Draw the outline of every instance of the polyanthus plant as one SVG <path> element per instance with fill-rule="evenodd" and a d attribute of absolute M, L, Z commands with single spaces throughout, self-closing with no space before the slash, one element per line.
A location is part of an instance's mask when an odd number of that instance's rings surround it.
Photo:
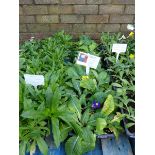
<path fill-rule="evenodd" d="M 114 102 L 113 96 L 109 94 L 106 100 L 103 105 L 103 108 L 96 111 L 90 107 L 88 107 L 84 109 L 79 110 L 80 117 L 78 122 L 77 123 L 73 122 L 70 123 L 72 128 L 73 129 L 72 134 L 67 140 L 65 144 L 65 148 L 67 155 L 81 155 L 85 153 L 94 149 L 95 148 L 96 136 L 99 135 L 108 134 L 109 132 L 114 133 L 117 139 L 119 135 L 119 133 L 123 131 L 123 129 L 120 124 L 121 121 L 124 117 L 124 115 L 120 113 L 115 111 L 116 106 Z M 76 105 L 80 103 L 80 100 L 76 99 L 75 104 Z M 75 109 L 71 109 L 73 113 L 74 112 L 77 112 L 75 107 Z"/>
<path fill-rule="evenodd" d="M 110 92 L 111 88 L 109 84 L 110 78 L 107 72 L 99 67 L 99 65 L 97 70 L 92 69 L 91 68 L 90 73 L 88 77 L 85 72 L 85 67 L 77 65 L 72 65 L 72 66 L 68 68 L 67 72 L 66 83 L 67 87 L 73 90 L 77 93 L 80 98 L 84 97 L 85 98 L 92 101 L 93 99 L 98 98 L 100 102 L 101 101 L 104 101 L 106 94 Z"/>
<path fill-rule="evenodd" d="M 77 43 L 77 50 L 81 50 L 87 53 L 93 54 L 96 55 L 100 55 L 98 54 L 101 52 L 97 51 L 97 47 L 98 45 L 94 40 L 90 39 L 91 38 L 85 35 L 82 35 Z"/>
<path fill-rule="evenodd" d="M 118 37 L 115 37 L 115 35 L 111 34 L 112 35 L 104 34 L 102 35 L 101 40 L 103 44 L 110 40 L 111 44 L 111 45 L 108 46 L 107 45 L 103 52 L 105 56 L 104 61 L 105 62 L 107 62 L 102 65 L 106 65 L 107 70 L 111 77 L 111 80 L 113 88 L 116 92 L 116 94 L 115 94 L 118 99 L 118 106 L 124 110 L 126 114 L 126 118 L 129 120 L 130 120 L 127 126 L 130 127 L 134 125 L 134 112 L 135 114 L 134 106 L 135 102 L 134 101 L 134 95 L 135 91 L 134 87 L 135 83 L 135 63 L 134 59 L 135 51 L 135 47 L 134 32 L 130 32 L 128 36 L 126 36 L 120 37 L 120 34 L 118 34 Z M 115 38 L 115 43 L 127 43 L 127 51 L 124 53 L 122 53 L 120 54 L 118 62 L 116 64 L 116 59 L 114 53 L 111 52 L 111 46 L 112 46 L 113 38 Z"/>

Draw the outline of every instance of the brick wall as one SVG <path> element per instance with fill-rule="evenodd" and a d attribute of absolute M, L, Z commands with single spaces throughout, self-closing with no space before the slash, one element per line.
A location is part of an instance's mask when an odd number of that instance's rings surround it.
<path fill-rule="evenodd" d="M 19 0 L 19 20 L 20 22 L 19 27 L 20 37 L 20 41 L 26 40 L 33 36 L 37 38 L 43 38 L 49 36 L 54 33 L 58 31 L 63 29 L 67 32 L 73 35 L 75 38 L 82 34 L 89 34 L 92 38 L 97 39 L 100 37 L 101 32 L 120 32 L 118 31 L 127 32 L 126 25 L 129 23 L 134 23 L 135 5 L 134 7 L 135 0 Z"/>

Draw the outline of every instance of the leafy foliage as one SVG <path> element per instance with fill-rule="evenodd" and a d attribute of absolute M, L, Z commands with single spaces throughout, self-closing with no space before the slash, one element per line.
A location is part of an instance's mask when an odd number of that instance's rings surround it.
<path fill-rule="evenodd" d="M 27 152 L 34 153 L 37 145 L 43 155 L 48 155 L 48 146 L 46 140 L 47 136 L 52 135 L 50 140 L 54 139 L 55 146 L 59 147 L 61 142 L 65 142 L 65 150 L 67 155 L 81 155 L 94 149 L 97 135 L 113 133 L 117 139 L 120 132 L 124 132 L 121 126 L 121 122 L 124 117 L 131 121 L 127 125 L 128 129 L 134 125 L 134 108 L 132 104 L 134 104 L 134 59 L 130 57 L 130 54 L 134 54 L 134 38 L 128 37 L 125 39 L 120 39 L 122 34 L 112 34 L 104 33 L 101 37 L 101 44 L 98 44 L 87 36 L 84 35 L 80 37 L 79 41 L 73 41 L 72 36 L 68 35 L 61 31 L 51 37 L 41 40 L 36 40 L 26 41 L 24 44 L 20 45 L 19 66 L 19 80 L 19 118 L 20 122 L 19 129 L 20 154 L 23 155 Z M 96 70 L 90 69 L 89 77 L 86 75 L 85 67 L 80 65 L 74 64 L 79 50 L 102 57 L 102 60 Z M 45 78 L 45 85 L 35 87 L 25 84 L 24 75 L 25 73 L 43 75 Z M 115 64 L 115 54 L 111 52 L 112 43 L 128 43 L 127 52 L 120 55 L 119 62 Z M 94 102 L 99 104 L 103 107 L 96 110 L 91 107 Z M 127 114 L 122 114 L 118 111 L 118 107 L 122 108 Z M 68 133 L 73 133 L 70 137 Z"/>

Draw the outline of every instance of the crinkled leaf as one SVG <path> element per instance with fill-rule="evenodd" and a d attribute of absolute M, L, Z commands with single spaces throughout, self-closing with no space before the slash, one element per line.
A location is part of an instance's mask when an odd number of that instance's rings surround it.
<path fill-rule="evenodd" d="M 96 142 L 96 135 L 94 134 L 93 133 L 88 127 L 84 127 L 86 128 L 83 128 L 83 132 L 82 143 L 82 154 L 83 154 L 92 150 L 94 150 Z"/>
<path fill-rule="evenodd" d="M 95 91 L 96 87 L 97 87 L 96 82 L 96 80 L 94 79 L 87 79 L 85 80 L 81 80 L 80 85 L 80 87 L 93 91 Z"/>
<path fill-rule="evenodd" d="M 90 110 L 88 109 L 86 109 L 84 113 L 83 112 L 81 120 L 82 124 L 87 124 L 88 121 L 90 116 Z"/>
<path fill-rule="evenodd" d="M 120 122 L 125 116 L 125 115 L 118 112 L 116 113 L 118 114 L 116 114 L 111 122 L 112 123 L 116 122 L 120 124 Z"/>
<path fill-rule="evenodd" d="M 76 71 L 74 67 L 70 67 L 69 69 L 68 67 L 67 73 L 70 78 L 73 78 L 74 76 L 75 79 L 80 78 L 80 77 Z"/>
<path fill-rule="evenodd" d="M 99 134 L 104 134 L 104 133 L 103 129 L 106 128 L 107 124 L 106 120 L 103 118 L 97 118 L 96 123 L 96 133 Z"/>
<path fill-rule="evenodd" d="M 115 104 L 113 98 L 114 97 L 110 94 L 109 94 L 105 102 L 104 103 L 103 107 L 101 111 L 101 113 L 105 116 L 107 116 L 113 112 L 115 108 Z"/>
<path fill-rule="evenodd" d="M 86 96 L 87 95 L 83 94 L 81 95 L 79 100 L 80 100 L 81 105 L 85 105 L 86 107 Z"/>
<path fill-rule="evenodd" d="M 77 89 L 78 94 L 81 95 L 80 82 L 80 81 L 72 79 L 73 86 L 76 91 Z"/>
<path fill-rule="evenodd" d="M 79 99 L 75 97 L 72 97 L 70 101 L 68 107 L 69 105 L 69 107 L 72 112 L 76 112 L 76 114 L 77 114 L 79 119 L 81 119 L 81 105 Z"/>
<path fill-rule="evenodd" d="M 98 77 L 98 81 L 99 85 L 102 85 L 108 82 L 109 78 L 108 74 L 106 73 L 108 72 L 103 71 L 99 73 Z"/>
<path fill-rule="evenodd" d="M 66 143 L 65 146 L 65 150 L 67 155 L 82 155 L 81 142 L 81 138 L 78 136 L 74 136 L 70 138 L 69 138 Z"/>
<path fill-rule="evenodd" d="M 60 132 L 61 142 L 62 142 L 68 137 L 68 133 L 73 129 L 71 127 L 63 123 L 61 123 L 60 126 Z"/>

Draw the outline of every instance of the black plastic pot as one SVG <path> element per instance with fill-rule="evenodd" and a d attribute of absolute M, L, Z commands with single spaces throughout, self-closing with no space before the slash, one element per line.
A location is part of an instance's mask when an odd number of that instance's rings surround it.
<path fill-rule="evenodd" d="M 124 119 L 123 120 L 124 126 L 127 137 L 128 136 L 132 149 L 132 150 L 135 155 L 135 132 L 133 132 L 133 133 L 128 130 L 128 128 L 126 128 L 126 123 L 127 125 L 126 121 L 127 122 L 126 118 Z M 123 108 L 122 110 L 121 108 L 121 113 L 124 114 Z"/>

